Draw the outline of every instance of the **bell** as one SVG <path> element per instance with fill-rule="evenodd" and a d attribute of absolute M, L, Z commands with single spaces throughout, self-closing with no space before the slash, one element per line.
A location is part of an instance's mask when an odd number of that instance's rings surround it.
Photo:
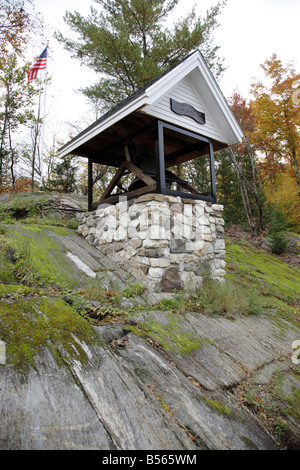
<path fill-rule="evenodd" d="M 139 161 L 137 165 L 145 174 L 149 176 L 155 180 L 156 178 L 156 166 L 155 159 L 148 153 L 144 153 L 144 154 L 140 156 Z M 131 191 L 139 189 L 145 186 L 145 184 L 142 180 L 137 177 L 135 177 L 131 183 L 127 191 Z"/>
<path fill-rule="evenodd" d="M 151 177 L 152 179 L 156 181 L 156 165 L 155 158 L 150 155 L 149 153 L 145 153 L 139 158 L 139 162 L 137 166 L 147 175 Z M 137 177 L 135 177 L 129 186 L 128 191 L 133 191 L 141 188 L 147 186 L 142 180 Z M 172 183 L 177 181 L 176 177 L 171 171 L 165 170 L 166 188 L 171 189 Z"/>

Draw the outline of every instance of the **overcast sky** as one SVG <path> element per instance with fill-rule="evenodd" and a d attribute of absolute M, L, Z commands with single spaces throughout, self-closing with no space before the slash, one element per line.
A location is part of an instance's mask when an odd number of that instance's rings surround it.
<path fill-rule="evenodd" d="M 215 44 L 220 46 L 219 55 L 224 58 L 227 70 L 219 84 L 225 97 L 229 97 L 236 88 L 243 96 L 249 97 L 250 86 L 255 78 L 262 79 L 263 74 L 259 66 L 275 53 L 284 64 L 291 61 L 295 62 L 296 71 L 300 71 L 300 47 L 299 34 L 300 0 L 228 0 L 226 6 L 219 17 L 220 26 L 215 30 Z M 67 141 L 65 122 L 79 123 L 83 121 L 87 124 L 94 120 L 94 116 L 90 113 L 84 97 L 75 91 L 97 81 L 95 73 L 80 65 L 78 60 L 70 58 L 70 54 L 53 37 L 54 30 L 58 29 L 66 36 L 71 35 L 70 29 L 62 19 L 66 11 L 77 11 L 84 15 L 88 14 L 90 5 L 97 5 L 91 0 L 34 0 L 35 10 L 41 12 L 48 27 L 48 37 L 50 49 L 48 64 L 48 72 L 52 79 L 52 83 L 47 92 L 47 120 L 48 134 L 51 129 L 61 129 L 59 137 Z M 198 14 L 205 16 L 206 10 L 217 3 L 217 0 L 179 0 L 179 4 L 176 8 L 175 12 L 177 16 L 185 16 L 188 10 L 195 6 Z M 42 51 L 46 44 L 38 44 L 34 43 L 32 47 L 33 62 Z"/>

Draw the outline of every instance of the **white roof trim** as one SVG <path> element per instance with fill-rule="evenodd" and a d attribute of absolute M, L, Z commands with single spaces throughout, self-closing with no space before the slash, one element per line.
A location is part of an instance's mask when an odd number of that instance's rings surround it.
<path fill-rule="evenodd" d="M 102 132 L 106 129 L 122 119 L 124 117 L 137 110 L 148 103 L 145 99 L 145 95 L 143 95 L 138 97 L 135 101 L 129 103 L 115 112 L 106 119 L 95 126 L 88 128 L 64 146 L 62 150 L 59 152 L 59 156 L 63 157 L 71 153 L 75 149 L 86 142 Z"/>
<path fill-rule="evenodd" d="M 98 123 L 89 127 L 64 146 L 59 153 L 61 158 L 69 154 L 78 147 L 97 135 L 126 116 L 147 105 L 151 105 L 172 87 L 195 69 L 198 69 L 204 81 L 211 99 L 213 99 L 231 132 L 232 137 L 228 143 L 230 145 L 241 142 L 243 137 L 243 133 L 233 113 L 213 76 L 208 67 L 200 51 L 196 51 L 179 64 L 156 80 L 142 91 L 137 93 L 136 95 L 129 99 L 128 103 L 122 105 L 109 115 Z"/>

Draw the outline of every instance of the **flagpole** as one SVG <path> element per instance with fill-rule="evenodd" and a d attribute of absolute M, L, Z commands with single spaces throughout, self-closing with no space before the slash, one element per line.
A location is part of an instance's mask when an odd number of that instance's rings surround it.
<path fill-rule="evenodd" d="M 43 163 L 44 143 L 44 134 L 45 124 L 46 104 L 46 99 L 47 85 L 48 65 L 48 51 L 49 41 L 47 41 L 47 57 L 45 74 L 44 85 L 44 101 L 43 105 L 44 105 L 43 113 L 42 134 L 42 138 L 40 154 L 40 161 L 41 179 L 40 184 L 42 189 L 44 185 L 44 167 Z"/>
<path fill-rule="evenodd" d="M 39 132 L 40 134 L 39 127 L 40 112 L 41 106 L 41 105 L 42 85 L 40 85 L 40 88 L 38 101 L 38 105 L 37 120 L 36 127 L 34 135 L 34 143 L 33 156 L 31 174 L 32 183 L 31 181 L 32 190 L 33 192 L 34 188 L 34 183 L 35 165 L 37 150 L 37 149 L 39 145 Z"/>

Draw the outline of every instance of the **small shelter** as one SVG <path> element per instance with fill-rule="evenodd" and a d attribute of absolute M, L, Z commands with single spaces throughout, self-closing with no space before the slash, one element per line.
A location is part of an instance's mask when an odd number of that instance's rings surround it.
<path fill-rule="evenodd" d="M 103 203 L 115 204 L 121 195 L 131 199 L 147 193 L 158 193 L 202 200 L 215 203 L 216 195 L 214 152 L 242 141 L 243 133 L 219 87 L 208 67 L 200 51 L 196 50 L 179 63 L 131 96 L 116 106 L 61 148 L 59 153 L 61 157 L 69 155 L 81 156 L 88 159 L 88 192 L 89 210 L 93 210 Z M 210 173 L 210 187 L 199 190 L 194 188 L 171 169 L 183 163 L 197 158 L 204 158 Z M 99 200 L 93 203 L 92 196 L 92 168 L 94 162 L 116 168 L 115 174 Z M 127 189 L 122 186 L 122 178 L 131 172 L 135 177 Z"/>

